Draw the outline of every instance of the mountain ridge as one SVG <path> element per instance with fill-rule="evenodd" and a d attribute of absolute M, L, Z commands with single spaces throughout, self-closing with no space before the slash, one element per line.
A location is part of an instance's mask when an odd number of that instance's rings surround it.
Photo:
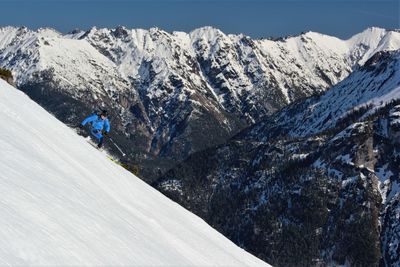
<path fill-rule="evenodd" d="M 279 41 L 263 40 L 254 40 L 244 35 L 227 35 L 217 29 L 210 27 L 199 28 L 189 33 L 177 32 L 169 33 L 157 28 L 147 30 L 118 27 L 114 29 L 99 29 L 95 27 L 85 32 L 79 31 L 64 35 L 47 28 L 32 31 L 26 28 L 0 27 L 0 66 L 12 70 L 17 84 L 21 89 L 67 124 L 76 125 L 82 115 L 92 112 L 99 106 L 109 109 L 114 121 L 117 144 L 127 147 L 128 160 L 148 170 L 154 169 L 153 161 L 157 160 L 162 172 L 174 162 L 183 160 L 192 153 L 223 142 L 238 132 L 263 117 L 268 116 L 292 102 L 322 92 L 343 79 L 373 54 L 383 49 L 395 49 L 400 47 L 400 33 L 377 28 L 370 28 L 346 40 L 311 32 Z M 57 105 L 62 105 L 72 113 L 60 112 Z M 147 177 L 156 174 L 144 172 Z"/>

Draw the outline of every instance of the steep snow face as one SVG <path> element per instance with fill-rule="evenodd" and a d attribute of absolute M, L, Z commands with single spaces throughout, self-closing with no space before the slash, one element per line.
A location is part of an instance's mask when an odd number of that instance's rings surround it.
<path fill-rule="evenodd" d="M 268 266 L 268 265 L 240 249 L 197 217 L 165 197 L 133 175 L 111 161 L 102 153 L 92 147 L 70 129 L 49 114 L 25 95 L 0 79 L 0 124 L 8 126 L 0 128 L 0 261 L 0 265 L 93 265 L 170 266 Z"/>

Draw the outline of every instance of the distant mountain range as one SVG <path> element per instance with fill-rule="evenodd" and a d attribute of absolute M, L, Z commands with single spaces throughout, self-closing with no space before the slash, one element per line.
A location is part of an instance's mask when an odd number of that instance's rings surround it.
<path fill-rule="evenodd" d="M 168 33 L 155 27 L 149 30 L 136 29 L 132 30 L 121 27 L 114 29 L 101 29 L 93 28 L 88 31 L 74 31 L 68 34 L 62 34 L 52 29 L 45 28 L 33 31 L 23 27 L 2 27 L 0 31 L 0 67 L 11 69 L 20 88 L 67 124 L 74 124 L 99 106 L 108 108 L 112 116 L 114 139 L 127 150 L 128 160 L 141 166 L 143 176 L 153 178 L 174 164 L 186 158 L 192 153 L 224 142 L 239 131 L 265 116 L 270 115 L 290 103 L 324 91 L 346 77 L 378 51 L 399 49 L 400 43 L 400 33 L 372 27 L 346 40 L 311 32 L 292 37 L 270 40 L 255 40 L 243 35 L 227 35 L 217 29 L 209 27 L 200 28 L 189 33 L 178 32 Z M 161 170 L 155 172 L 155 166 Z"/>

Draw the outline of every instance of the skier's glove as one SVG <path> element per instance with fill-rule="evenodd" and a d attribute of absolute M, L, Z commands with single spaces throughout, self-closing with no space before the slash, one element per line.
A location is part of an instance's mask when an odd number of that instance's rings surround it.
<path fill-rule="evenodd" d="M 103 131 L 102 133 L 105 137 L 106 135 L 107 137 L 108 133 L 107 131 Z"/>

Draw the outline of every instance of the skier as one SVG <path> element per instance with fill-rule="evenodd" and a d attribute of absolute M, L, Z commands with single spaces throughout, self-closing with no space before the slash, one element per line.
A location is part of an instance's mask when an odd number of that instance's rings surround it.
<path fill-rule="evenodd" d="M 98 143 L 97 147 L 100 148 L 102 147 L 104 136 L 108 135 L 108 134 L 110 130 L 110 125 L 109 121 L 107 117 L 107 112 L 106 110 L 102 110 L 99 114 L 94 114 L 90 116 L 83 120 L 81 124 L 79 125 L 81 129 L 82 128 L 88 123 L 90 124 L 90 131 L 94 138 L 95 137 Z"/>

